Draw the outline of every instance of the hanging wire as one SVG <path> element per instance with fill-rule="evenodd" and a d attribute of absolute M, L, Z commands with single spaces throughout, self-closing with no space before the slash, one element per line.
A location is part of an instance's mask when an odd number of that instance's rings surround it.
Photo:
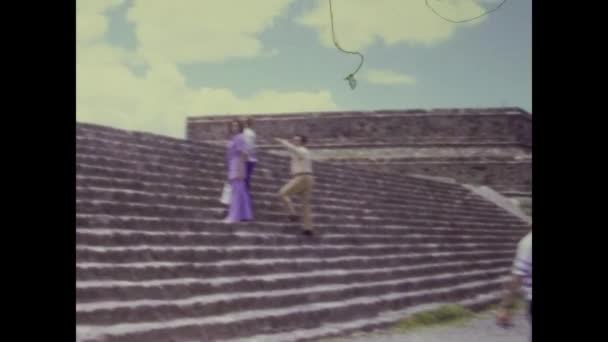
<path fill-rule="evenodd" d="M 340 51 L 347 54 L 358 55 L 361 59 L 359 66 L 351 73 L 344 79 L 348 81 L 350 87 L 354 90 L 357 84 L 356 80 L 354 76 L 361 68 L 363 64 L 364 60 L 364 56 L 360 52 L 352 51 L 348 51 L 341 48 L 337 41 L 335 32 L 334 23 L 334 18 L 332 4 L 332 0 L 329 0 L 329 5 L 331 22 L 332 36 L 333 42 L 336 48 Z"/>
<path fill-rule="evenodd" d="M 438 16 L 443 19 L 449 22 L 454 23 L 464 23 L 472 21 L 487 15 L 501 8 L 506 2 L 506 0 L 504 0 L 500 3 L 494 8 L 483 13 L 475 17 L 467 19 L 461 20 L 454 20 L 443 16 L 439 13 L 430 5 L 429 0 L 425 0 L 425 2 L 426 6 Z"/>
<path fill-rule="evenodd" d="M 345 78 L 348 82 L 350 87 L 354 90 L 356 88 L 357 82 L 354 77 L 356 73 L 360 70 L 364 62 L 364 55 L 359 52 L 355 51 L 349 51 L 344 49 L 338 44 L 335 32 L 334 21 L 334 16 L 333 11 L 332 0 L 329 0 L 330 17 L 331 21 L 332 37 L 333 42 L 336 48 L 340 51 L 347 54 L 357 55 L 361 58 L 360 63 L 356 69 Z M 474 17 L 462 20 L 456 20 L 448 18 L 444 16 L 439 13 L 430 5 L 429 0 L 425 0 L 425 4 L 433 13 L 441 18 L 446 21 L 453 23 L 464 23 L 473 21 L 489 14 L 498 10 L 505 4 L 507 0 L 502 1 L 494 8 Z"/>

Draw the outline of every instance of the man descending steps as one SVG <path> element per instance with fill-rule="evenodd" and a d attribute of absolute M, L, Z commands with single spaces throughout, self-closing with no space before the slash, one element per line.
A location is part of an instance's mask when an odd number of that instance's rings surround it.
<path fill-rule="evenodd" d="M 313 232 L 311 215 L 310 202 L 311 194 L 314 181 L 312 171 L 312 164 L 309 150 L 306 148 L 307 138 L 302 135 L 296 135 L 293 139 L 293 144 L 283 139 L 276 138 L 275 140 L 287 148 L 291 156 L 291 169 L 292 179 L 280 189 L 279 195 L 289 213 L 289 219 L 295 222 L 298 218 L 293 207 L 293 204 L 289 196 L 295 194 L 300 194 L 301 198 L 302 213 L 303 229 L 303 233 L 311 236 Z"/>

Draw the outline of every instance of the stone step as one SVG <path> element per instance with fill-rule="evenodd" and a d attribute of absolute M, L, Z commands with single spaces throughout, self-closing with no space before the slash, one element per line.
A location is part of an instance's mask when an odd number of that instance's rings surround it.
<path fill-rule="evenodd" d="M 363 222 L 383 224 L 407 224 L 414 220 L 426 220 L 430 223 L 446 221 L 451 221 L 461 223 L 468 223 L 472 221 L 480 223 L 511 224 L 520 224 L 521 220 L 510 217 L 497 217 L 479 216 L 471 212 L 462 214 L 446 211 L 417 209 L 404 206 L 402 211 L 390 212 L 365 209 L 354 210 L 335 207 L 326 207 L 322 210 L 313 212 L 314 220 L 319 223 L 351 223 L 357 220 Z M 107 214 L 145 216 L 157 216 L 191 218 L 200 218 L 212 220 L 219 220 L 224 206 L 188 206 L 181 204 L 155 204 L 132 202 L 98 200 L 94 199 L 77 199 L 76 204 L 77 211 L 84 214 Z M 255 213 L 254 211 L 255 220 L 262 222 L 277 222 L 286 221 L 286 210 L 282 208 L 271 209 L 254 203 Z"/>
<path fill-rule="evenodd" d="M 89 172 L 85 175 L 79 174 L 76 179 L 76 186 L 82 188 L 92 188 L 119 189 L 130 192 L 164 193 L 174 195 L 215 197 L 215 203 L 219 206 L 219 197 L 224 183 L 219 181 L 210 186 L 208 181 L 195 181 L 186 178 L 168 179 L 164 176 L 150 175 L 139 173 L 139 177 L 134 179 L 130 172 L 126 174 L 121 171 L 108 173 L 105 169 L 93 168 L 108 176 L 88 175 L 95 172 Z M 472 195 L 455 200 L 438 197 L 430 200 L 417 198 L 411 198 L 410 194 L 405 194 L 407 199 L 387 195 L 381 196 L 360 192 L 355 195 L 348 188 L 346 192 L 334 192 L 314 187 L 313 192 L 313 201 L 319 205 L 332 203 L 351 206 L 358 205 L 398 209 L 402 209 L 404 204 L 422 206 L 429 208 L 452 210 L 463 212 L 477 212 L 482 211 L 493 217 L 512 217 L 499 207 L 489 202 L 479 205 L 477 195 Z M 254 200 L 258 199 L 272 201 L 277 201 L 279 186 L 269 187 L 263 187 L 258 184 L 252 186 L 251 192 Z"/>
<path fill-rule="evenodd" d="M 144 150 L 153 151 L 157 156 L 164 151 L 167 155 L 176 156 L 187 154 L 191 154 L 194 159 L 198 159 L 203 155 L 210 153 L 223 156 L 224 149 L 220 147 L 144 133 L 132 133 L 109 129 L 102 130 L 85 128 L 77 126 L 77 146 L 84 146 L 88 143 L 92 143 L 99 147 L 112 146 L 127 150 L 134 148 L 141 153 Z M 402 175 L 393 175 L 370 171 L 352 170 L 323 163 L 316 163 L 315 169 L 319 172 L 327 172 L 334 177 L 338 177 L 345 172 L 352 172 L 349 178 L 359 176 L 368 181 L 380 178 L 401 183 L 407 181 L 408 186 L 418 185 L 426 187 L 430 186 L 445 189 L 458 189 L 458 185 L 444 184 Z M 280 167 L 286 164 L 286 158 L 259 151 L 259 158 L 266 160 L 272 165 Z"/>
<path fill-rule="evenodd" d="M 100 291 L 108 291 L 106 295 L 112 294 L 117 288 L 128 289 L 140 289 L 145 288 L 149 291 L 154 291 L 171 286 L 180 286 L 189 279 L 207 279 L 238 276 L 270 276 L 288 273 L 300 273 L 302 278 L 312 272 L 327 271 L 332 270 L 342 272 L 391 267 L 416 266 L 433 263 L 440 263 L 460 261 L 470 263 L 477 261 L 479 256 L 485 258 L 484 260 L 513 259 L 513 250 L 494 250 L 490 248 L 473 251 L 455 251 L 447 252 L 394 254 L 375 256 L 346 256 L 321 258 L 315 257 L 291 258 L 269 258 L 197 262 L 165 262 L 159 261 L 115 263 L 109 262 L 86 262 L 78 261 L 77 266 L 77 287 L 79 291 L 79 298 L 87 297 L 93 299 L 98 298 Z M 227 287 L 221 291 L 231 291 Z"/>
<path fill-rule="evenodd" d="M 191 154 L 162 152 L 144 145 L 115 144 L 108 148 L 108 142 L 94 141 L 77 145 L 77 155 L 103 157 L 111 159 L 126 160 L 140 164 L 156 164 L 193 169 L 208 169 L 214 166 L 219 170 L 225 169 L 225 151 L 219 149 L 215 151 L 211 150 L 207 151 L 203 154 Z M 447 187 L 442 184 L 431 184 L 421 185 L 416 183 L 412 184 L 402 179 L 380 178 L 371 178 L 367 175 L 362 175 L 360 170 L 356 168 L 335 167 L 328 170 L 326 165 L 323 163 L 314 169 L 317 176 L 340 180 L 350 179 L 362 184 L 380 185 L 389 184 L 410 192 L 421 191 L 429 191 L 429 188 L 437 187 L 444 191 L 452 191 L 463 192 L 459 187 L 452 185 Z M 289 158 L 271 154 L 258 156 L 258 167 L 266 169 L 272 165 L 272 171 L 285 175 L 289 175 Z M 332 166 L 332 162 L 326 164 Z M 204 155 L 204 160 L 200 157 Z"/>
<path fill-rule="evenodd" d="M 112 178 L 138 180 L 146 182 L 161 183 L 171 183 L 208 188 L 212 191 L 219 191 L 225 182 L 225 175 L 200 172 L 195 170 L 187 174 L 145 171 L 118 165 L 94 166 L 96 162 L 88 160 L 89 164 L 77 163 L 77 175 Z M 472 194 L 458 197 L 446 195 L 428 193 L 424 195 L 404 192 L 397 192 L 389 190 L 376 190 L 368 187 L 365 192 L 361 192 L 359 187 L 352 182 L 343 184 L 317 179 L 314 188 L 314 192 L 330 192 L 336 197 L 355 194 L 362 195 L 368 199 L 389 199 L 393 201 L 419 201 L 424 203 L 443 202 L 465 203 L 489 209 L 493 207 Z M 252 179 L 252 193 L 265 192 L 276 194 L 283 185 L 287 182 L 288 178 L 277 178 L 273 181 L 262 182 L 257 179 Z"/>
<path fill-rule="evenodd" d="M 292 288 L 303 288 L 316 285 L 329 284 L 362 283 L 368 281 L 376 281 L 436 274 L 449 272 L 453 273 L 484 269 L 490 270 L 501 267 L 510 267 L 513 258 L 506 257 L 481 261 L 473 260 L 474 255 L 486 255 L 472 253 L 464 254 L 452 253 L 452 256 L 432 257 L 418 261 L 413 257 L 378 258 L 370 259 L 381 266 L 373 267 L 367 262 L 359 259 L 359 268 L 353 260 L 349 268 L 335 268 L 336 263 L 316 263 L 320 268 L 312 268 L 316 264 L 293 261 L 294 269 L 281 268 L 271 273 L 257 273 L 255 265 L 259 268 L 260 264 L 252 264 L 246 269 L 242 268 L 238 274 L 232 275 L 220 272 L 216 278 L 210 272 L 194 273 L 192 266 L 214 266 L 207 264 L 202 265 L 183 263 L 149 263 L 131 264 L 123 267 L 112 264 L 77 264 L 77 272 L 87 274 L 93 280 L 76 280 L 77 302 L 82 303 L 120 300 L 161 299 L 180 299 L 198 295 L 203 295 L 252 291 L 271 291 Z M 122 270 L 124 276 L 130 267 L 134 273 L 130 275 L 131 280 L 97 278 L 90 276 L 95 270 L 114 271 Z M 154 271 L 160 277 L 149 279 L 133 279 L 138 274 L 151 277 L 151 273 L 143 273 L 141 269 Z M 282 259 L 281 264 L 287 264 L 290 260 Z M 171 267 L 181 267 L 181 272 L 176 271 Z M 405 265 L 397 263 L 400 261 L 407 261 Z"/>
<path fill-rule="evenodd" d="M 345 339 L 357 333 L 378 330 L 388 330 L 398 322 L 417 313 L 426 312 L 436 309 L 448 304 L 456 304 L 473 311 L 479 311 L 499 303 L 501 299 L 501 291 L 480 294 L 468 299 L 449 302 L 437 302 L 429 304 L 418 305 L 399 310 L 386 310 L 379 313 L 374 317 L 367 317 L 363 319 L 357 319 L 346 322 L 334 323 L 321 323 L 320 327 L 305 329 L 307 328 L 294 329 L 287 332 L 281 332 L 260 334 L 242 338 L 224 340 L 224 342 L 258 342 L 262 341 L 267 342 L 304 342 L 331 341 L 332 338 L 341 338 Z"/>
<path fill-rule="evenodd" d="M 459 208 L 455 209 L 448 207 L 431 207 L 408 202 L 398 206 L 388 207 L 384 205 L 379 205 L 369 201 L 355 201 L 351 200 L 342 202 L 334 201 L 330 196 L 326 196 L 315 193 L 315 198 L 311 206 L 313 211 L 317 213 L 332 213 L 338 215 L 351 215 L 355 213 L 369 214 L 373 213 L 377 215 L 387 216 L 398 215 L 405 210 L 424 211 L 429 214 L 450 214 L 467 216 L 474 213 L 476 217 L 491 219 L 503 218 L 511 220 L 513 215 L 503 212 L 489 214 L 482 210 L 472 210 L 466 211 Z M 147 204 L 153 204 L 213 208 L 225 207 L 218 200 L 217 196 L 210 196 L 208 191 L 203 195 L 175 194 L 156 191 L 127 190 L 123 188 L 112 188 L 76 186 L 77 199 L 86 200 L 98 200 Z M 258 193 L 252 193 L 252 199 L 254 211 L 258 209 L 277 211 L 283 211 L 284 207 L 275 194 Z M 298 202 L 297 196 L 293 199 Z"/>
<path fill-rule="evenodd" d="M 173 299 L 165 300 L 124 300 L 76 304 L 76 318 L 77 324 L 105 325 L 124 323 L 148 322 L 181 319 L 194 316 L 199 318 L 222 315 L 243 311 L 283 308 L 289 306 L 317 303 L 343 301 L 364 297 L 379 296 L 399 291 L 403 292 L 441 288 L 456 284 L 484 280 L 493 280 L 508 273 L 509 268 L 504 267 L 493 270 L 477 270 L 454 273 L 450 272 L 427 276 L 396 278 L 388 280 L 377 280 L 352 284 L 313 285 L 303 288 L 267 291 L 253 290 L 217 295 L 201 295 L 177 300 Z"/>
<path fill-rule="evenodd" d="M 279 246 L 243 246 L 219 247 L 197 246 L 158 246 L 144 245 L 134 246 L 102 247 L 77 245 L 76 250 L 76 257 L 79 262 L 109 262 L 120 263 L 152 261 L 194 262 L 201 261 L 206 262 L 239 259 L 253 258 L 328 257 L 353 256 L 376 256 L 388 254 L 398 254 L 407 252 L 414 253 L 423 253 L 469 251 L 491 247 L 498 250 L 514 248 L 514 243 L 494 243 L 490 244 L 468 243 L 450 244 L 431 243 L 427 244 L 371 244 L 360 246 L 348 245 L 342 246 L 308 245 L 299 244 Z"/>
<path fill-rule="evenodd" d="M 100 239 L 113 238 L 140 241 L 151 238 L 161 237 L 167 241 L 174 239 L 184 239 L 189 238 L 208 241 L 220 244 L 227 239 L 236 245 L 241 241 L 257 241 L 261 239 L 268 241 L 289 241 L 310 244 L 314 244 L 334 242 L 338 243 L 343 240 L 354 241 L 378 241 L 386 239 L 414 238 L 445 239 L 485 239 L 495 241 L 503 241 L 520 240 L 522 236 L 520 232 L 507 230 L 503 232 L 489 229 L 465 229 L 437 227 L 426 228 L 402 226 L 386 226 L 383 231 L 376 229 L 359 230 L 363 225 L 358 224 L 354 225 L 343 225 L 336 232 L 335 225 L 319 225 L 320 229 L 324 230 L 316 235 L 304 237 L 300 235 L 294 235 L 292 231 L 284 231 L 269 229 L 256 231 L 252 229 L 238 229 L 241 225 L 234 225 L 236 229 L 203 231 L 195 230 L 174 230 L 170 228 L 154 230 L 99 227 L 93 227 L 87 228 L 77 227 L 77 237 L 90 237 L 94 239 Z M 119 243 L 118 239 L 112 242 Z"/>
<path fill-rule="evenodd" d="M 135 323 L 123 323 L 112 325 L 77 325 L 77 341 L 89 342 L 102 340 L 120 342 L 150 342 L 176 340 L 216 341 L 230 338 L 247 337 L 257 334 L 285 332 L 297 329 L 319 327 L 323 324 L 349 321 L 363 318 L 374 317 L 386 310 L 395 310 L 426 303 L 456 301 L 472 297 L 471 294 L 479 294 L 497 291 L 501 287 L 503 279 L 496 280 L 483 280 L 457 284 L 449 287 L 405 293 L 396 286 L 392 292 L 380 296 L 360 297 L 348 300 L 288 306 L 278 309 L 264 309 L 204 317 L 192 317 L 180 319 Z"/>
<path fill-rule="evenodd" d="M 149 163 L 139 163 L 127 160 L 89 155 L 77 155 L 77 174 L 82 174 L 111 177 L 116 176 L 127 178 L 149 177 L 156 180 L 160 179 L 177 181 L 200 182 L 206 183 L 213 188 L 224 182 L 226 178 L 225 165 L 208 165 L 204 168 L 188 168 L 169 165 Z M 464 197 L 470 197 L 471 202 L 482 205 L 488 204 L 465 191 L 440 191 L 432 188 L 416 191 L 398 191 L 399 185 L 394 183 L 380 184 L 366 184 L 350 178 L 339 179 L 329 176 L 315 175 L 315 189 L 351 193 L 355 192 L 364 186 L 369 194 L 385 195 L 389 193 L 398 198 L 402 197 L 432 200 L 440 196 L 446 199 L 460 200 Z M 253 190 L 271 187 L 275 193 L 290 178 L 287 172 L 278 173 L 258 169 L 252 177 Z"/>
<path fill-rule="evenodd" d="M 142 244 L 146 245 L 199 246 L 235 246 L 258 245 L 279 245 L 301 243 L 302 239 L 293 235 L 277 234 L 223 234 L 166 232 L 162 233 L 145 231 L 88 230 L 80 229 L 76 231 L 76 245 L 99 246 L 132 246 Z M 387 243 L 402 243 L 406 244 L 427 243 L 462 243 L 469 242 L 480 243 L 511 242 L 516 243 L 520 238 L 515 235 L 509 238 L 490 235 L 474 234 L 476 235 L 418 234 L 382 235 L 324 234 L 316 238 L 305 242 L 309 245 L 323 245 L 328 246 L 357 245 Z"/>
<path fill-rule="evenodd" d="M 225 163 L 225 153 L 222 148 L 215 147 L 203 153 L 183 155 L 184 153 L 163 150 L 159 150 L 153 147 L 145 145 L 132 145 L 126 144 L 120 148 L 116 148 L 108 149 L 106 145 L 102 145 L 84 146 L 78 147 L 79 155 L 95 155 L 118 159 L 134 160 L 140 163 L 154 162 L 164 164 L 166 163 L 184 167 L 196 167 L 204 169 L 209 167 L 209 163 L 223 166 Z M 338 179 L 348 178 L 354 180 L 367 184 L 381 184 L 386 181 L 376 177 L 372 177 L 361 175 L 361 170 L 341 167 L 333 167 L 333 169 L 327 169 L 331 164 L 323 165 L 319 162 L 315 162 L 315 173 L 319 176 L 326 176 Z M 289 159 L 284 157 L 268 154 L 260 153 L 258 167 L 265 167 L 272 166 L 273 171 L 283 174 L 289 174 Z M 410 191 L 427 188 L 429 185 L 420 185 L 406 183 L 400 186 L 407 187 Z M 401 183 L 404 180 L 395 178 L 393 181 Z M 200 155 L 205 155 L 205 159 L 201 160 Z"/>
<path fill-rule="evenodd" d="M 161 153 L 169 155 L 177 153 L 179 155 L 188 154 L 192 154 L 199 158 L 201 154 L 224 154 L 224 143 L 218 144 L 209 144 L 171 138 L 145 133 L 132 133 L 126 132 L 120 133 L 116 131 L 112 132 L 105 132 L 95 129 L 84 129 L 77 127 L 77 147 L 81 146 L 110 147 L 141 152 L 152 149 L 156 151 L 155 153 Z M 259 151 L 261 158 L 267 158 L 275 163 L 286 160 L 275 155 Z M 335 170 L 335 167 L 320 165 L 321 169 Z"/>
<path fill-rule="evenodd" d="M 470 211 L 436 208 L 430 208 L 418 205 L 405 204 L 395 209 L 384 209 L 378 205 L 332 205 L 322 200 L 315 200 L 312 205 L 314 215 L 350 216 L 361 217 L 365 216 L 386 217 L 437 217 L 441 216 L 456 219 L 469 219 L 475 216 L 479 221 L 519 223 L 508 215 L 493 215 L 479 214 L 479 211 Z M 192 208 L 206 208 L 220 211 L 226 207 L 217 200 L 210 197 L 178 197 L 169 195 L 164 198 L 162 194 L 149 196 L 127 195 L 123 192 L 118 196 L 104 191 L 87 191 L 77 191 L 77 198 L 82 201 L 102 201 L 118 203 L 127 203 L 128 206 L 132 205 L 143 206 L 152 205 Z M 284 220 L 274 215 L 284 215 L 285 209 L 276 197 L 273 201 L 262 201 L 256 195 L 253 199 L 253 208 L 259 221 L 263 218 Z M 294 198 L 294 203 L 299 204 L 299 198 Z M 125 197 L 133 198 L 128 201 Z"/>
<path fill-rule="evenodd" d="M 121 229 L 140 230 L 166 230 L 170 228 L 173 231 L 221 232 L 244 232 L 298 234 L 300 223 L 284 222 L 251 222 L 231 224 L 227 224 L 214 220 L 210 220 L 190 218 L 171 218 L 155 216 L 140 216 L 91 214 L 77 213 L 76 218 L 77 227 L 84 228 L 109 227 Z M 316 223 L 315 226 L 320 234 L 329 233 L 352 234 L 393 234 L 405 231 L 404 229 L 442 229 L 446 231 L 487 232 L 498 236 L 514 234 L 519 234 L 523 237 L 529 230 L 529 226 L 522 224 L 504 224 L 472 222 L 464 224 L 452 221 L 440 221 L 432 223 L 427 220 L 411 220 L 411 224 L 388 224 L 380 226 L 373 226 L 359 221 L 352 223 L 345 222 L 338 224 Z"/>
<path fill-rule="evenodd" d="M 96 200 L 85 200 L 77 199 L 76 204 L 77 212 L 84 214 L 97 214 L 127 216 L 138 216 L 176 218 L 194 218 L 221 221 L 221 216 L 222 209 L 215 208 L 193 207 L 167 205 L 132 203 Z M 343 213 L 336 211 L 324 213 L 314 212 L 312 216 L 315 223 L 332 223 L 336 224 L 347 223 L 363 223 L 379 225 L 390 224 L 412 224 L 412 220 L 425 220 L 429 223 L 439 224 L 446 221 L 452 221 L 453 223 L 468 224 L 472 222 L 482 223 L 509 224 L 516 224 L 520 221 L 499 218 L 491 219 L 485 219 L 471 215 L 435 214 L 419 211 L 402 211 L 398 216 L 384 217 L 376 212 L 353 214 L 357 212 Z M 287 216 L 285 210 L 277 211 L 258 209 L 254 214 L 254 220 L 261 222 L 287 222 Z"/>
<path fill-rule="evenodd" d="M 270 275 L 274 273 L 299 272 L 309 272 L 328 269 L 353 270 L 394 266 L 413 265 L 453 261 L 465 261 L 470 262 L 482 257 L 487 259 L 508 258 L 513 258 L 513 248 L 508 250 L 487 247 L 479 250 L 469 251 L 454 251 L 414 253 L 413 252 L 389 254 L 373 256 L 360 256 L 356 255 L 319 258 L 318 256 L 294 258 L 278 258 L 274 257 L 238 260 L 181 262 L 163 261 L 125 262 L 118 263 L 112 262 L 89 262 L 81 260 L 77 260 L 77 278 L 80 285 L 84 281 L 118 281 L 139 282 L 143 280 L 169 280 L 173 278 L 179 279 L 193 277 L 202 277 L 209 278 L 242 275 Z M 103 282 L 98 285 L 103 287 L 107 283 Z"/>

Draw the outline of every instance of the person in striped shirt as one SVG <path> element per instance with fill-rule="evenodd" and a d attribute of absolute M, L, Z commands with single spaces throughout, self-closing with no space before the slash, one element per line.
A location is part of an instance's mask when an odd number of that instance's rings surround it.
<path fill-rule="evenodd" d="M 532 323 L 532 232 L 530 232 L 519 242 L 515 259 L 512 271 L 512 276 L 507 283 L 504 297 L 497 314 L 497 323 L 503 326 L 507 326 L 511 324 L 511 310 L 515 298 L 520 291 L 523 290 L 528 306 L 528 320 Z"/>

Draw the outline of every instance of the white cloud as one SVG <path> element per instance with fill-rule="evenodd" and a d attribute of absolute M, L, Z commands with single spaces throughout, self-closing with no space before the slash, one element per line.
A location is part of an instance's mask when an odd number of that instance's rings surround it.
<path fill-rule="evenodd" d="M 210 1 L 179 1 L 181 7 L 169 6 L 170 1 L 145 0 L 145 5 L 137 0 L 131 16 L 138 24 L 138 51 L 131 51 L 104 43 L 102 38 L 107 29 L 106 11 L 121 1 L 78 0 L 78 20 L 80 24 L 77 36 L 77 120 L 131 130 L 138 130 L 180 137 L 185 137 L 186 115 L 195 115 L 295 112 L 302 111 L 333 110 L 337 107 L 328 91 L 290 91 L 262 90 L 248 97 L 239 97 L 229 89 L 189 88 L 184 77 L 177 67 L 178 62 L 198 60 L 217 61 L 232 56 L 243 56 L 257 54 L 261 56 L 272 56 L 278 54 L 276 50 L 261 51 L 256 35 L 270 24 L 273 19 L 289 1 L 269 0 L 250 2 L 232 0 Z M 129 67 L 134 65 L 145 65 L 147 69 L 144 76 L 137 76 Z M 245 46 L 238 46 L 241 41 L 246 41 Z M 235 17 L 228 18 L 233 10 Z M 225 30 L 222 25 L 229 25 Z"/>
<path fill-rule="evenodd" d="M 97 62 L 91 58 L 87 58 L 77 63 L 77 120 L 86 122 L 90 122 L 128 129 L 135 129 L 180 136 L 183 130 L 187 90 L 184 78 L 173 64 L 164 64 L 150 65 L 145 77 L 137 77 L 127 66 L 123 59 L 123 53 L 114 53 L 117 49 L 98 47 L 82 54 L 103 53 L 104 59 Z"/>
<path fill-rule="evenodd" d="M 409 75 L 389 70 L 372 69 L 367 71 L 364 75 L 365 80 L 372 84 L 387 85 L 394 85 L 403 84 L 412 85 L 416 83 L 416 79 Z"/>
<path fill-rule="evenodd" d="M 338 108 L 334 102 L 331 95 L 328 91 L 309 92 L 301 91 L 293 91 L 261 90 L 252 96 L 247 98 L 239 98 L 228 89 L 210 89 L 204 88 L 194 93 L 194 100 L 191 107 L 195 111 L 190 113 L 194 116 L 209 114 L 271 113 L 300 112 L 334 110 Z"/>
<path fill-rule="evenodd" d="M 334 20 L 337 39 L 340 45 L 347 50 L 362 50 L 372 45 L 375 41 L 380 40 L 387 45 L 392 45 L 400 43 L 409 43 L 429 45 L 436 44 L 449 38 L 458 27 L 475 25 L 481 22 L 483 18 L 464 24 L 456 25 L 443 20 L 426 7 L 424 0 L 333 0 Z M 297 19 L 300 24 L 314 29 L 318 32 L 322 45 L 333 48 L 328 0 L 317 0 L 314 8 Z M 431 5 L 440 13 L 446 17 L 457 20 L 475 17 L 486 10 L 473 1 L 467 0 L 437 1 L 433 0 Z"/>
<path fill-rule="evenodd" d="M 252 57 L 266 53 L 257 35 L 273 26 L 273 20 L 285 12 L 291 0 L 268 0 L 254 1 L 232 0 L 182 0 L 178 1 L 158 0 L 135 0 L 128 12 L 128 19 L 134 23 L 138 44 L 138 53 L 150 62 L 165 61 L 175 63 L 220 62 L 228 58 L 243 57 Z"/>
<path fill-rule="evenodd" d="M 126 64 L 132 59 L 128 52 L 120 49 L 100 45 L 93 47 L 81 49 L 77 65 L 77 120 L 133 130 L 152 132 L 178 137 L 185 137 L 186 115 L 240 114 L 245 113 L 271 113 L 334 110 L 338 108 L 329 92 L 325 91 L 309 92 L 262 90 L 248 97 L 239 97 L 228 89 L 201 88 L 197 89 L 188 88 L 184 77 L 173 63 L 162 63 L 149 65 L 145 77 L 139 77 L 132 72 Z"/>

